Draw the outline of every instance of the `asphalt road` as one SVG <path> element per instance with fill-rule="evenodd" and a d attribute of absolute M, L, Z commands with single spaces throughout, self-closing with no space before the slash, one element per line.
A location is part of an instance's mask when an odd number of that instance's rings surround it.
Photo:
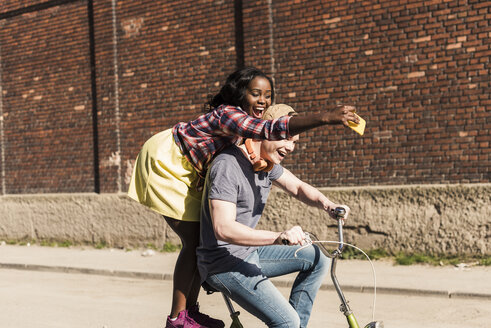
<path fill-rule="evenodd" d="M 171 281 L 135 279 L 91 275 L 0 269 L 0 326 L 4 328 L 60 328 L 117 328 L 164 327 L 165 318 L 170 308 Z M 383 320 L 386 328 L 406 328 L 423 327 L 427 328 L 456 327 L 477 328 L 488 327 L 491 320 L 491 301 L 485 300 L 460 298 L 456 299 L 436 296 L 409 296 L 378 293 L 376 307 L 376 318 Z M 322 327 L 343 328 L 347 326 L 344 316 L 338 311 L 339 303 L 336 292 L 323 290 L 318 295 L 309 327 Z M 373 294 L 350 292 L 345 294 L 359 322 L 362 326 L 371 320 Z M 200 299 L 202 311 L 230 322 L 227 310 L 220 294 L 206 295 L 202 292 Z M 241 311 L 241 320 L 245 327 L 264 327 L 264 325 L 244 311 Z M 288 288 L 280 288 L 286 296 L 289 292 Z"/>

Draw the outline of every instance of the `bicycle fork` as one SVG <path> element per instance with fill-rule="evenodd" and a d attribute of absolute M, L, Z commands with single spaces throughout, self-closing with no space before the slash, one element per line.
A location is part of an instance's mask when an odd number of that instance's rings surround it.
<path fill-rule="evenodd" d="M 331 278 L 334 286 L 339 297 L 341 301 L 340 310 L 346 317 L 350 328 L 360 328 L 360 327 L 352 311 L 349 306 L 347 301 L 342 291 L 338 281 L 335 273 L 336 267 L 337 257 L 333 257 L 331 265 Z M 383 322 L 371 322 L 367 324 L 364 328 L 383 328 Z"/>
<path fill-rule="evenodd" d="M 340 310 L 346 317 L 350 328 L 360 328 L 360 327 L 353 313 L 350 308 L 346 299 L 342 291 L 336 276 L 336 268 L 337 260 L 341 254 L 344 248 L 342 222 L 341 218 L 344 218 L 345 212 L 344 208 L 336 208 L 336 215 L 338 219 L 338 232 L 339 244 L 337 249 L 329 256 L 331 259 L 331 278 L 334 286 L 339 297 L 341 301 Z M 364 328 L 383 328 L 383 323 L 376 321 L 367 324 Z"/>
<path fill-rule="evenodd" d="M 347 302 L 343 293 L 341 290 L 340 286 L 335 273 L 336 267 L 337 257 L 333 257 L 332 259 L 331 268 L 331 278 L 334 286 L 339 297 L 341 301 L 340 310 L 346 317 L 350 328 L 359 328 L 358 322 L 357 321 Z"/>

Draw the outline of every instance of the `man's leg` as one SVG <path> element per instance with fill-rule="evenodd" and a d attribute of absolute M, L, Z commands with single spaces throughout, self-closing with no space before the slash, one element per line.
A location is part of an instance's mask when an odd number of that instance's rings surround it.
<path fill-rule="evenodd" d="M 297 313 L 284 297 L 266 276 L 262 274 L 259 265 L 259 258 L 257 252 L 253 252 L 244 262 L 242 262 L 228 272 L 211 275 L 207 280 L 209 284 L 229 297 L 247 311 L 263 321 L 268 327 L 295 328 L 300 327 L 300 320 Z"/>
<path fill-rule="evenodd" d="M 330 260 L 321 252 L 317 246 L 313 245 L 300 250 L 295 258 L 295 252 L 301 246 L 286 246 L 275 245 L 271 246 L 263 247 L 258 248 L 259 262 L 263 274 L 268 277 L 275 277 L 295 272 L 299 272 L 294 282 L 291 292 L 289 301 L 300 317 L 301 327 L 306 327 L 310 316 L 314 300 L 319 289 L 328 271 Z"/>

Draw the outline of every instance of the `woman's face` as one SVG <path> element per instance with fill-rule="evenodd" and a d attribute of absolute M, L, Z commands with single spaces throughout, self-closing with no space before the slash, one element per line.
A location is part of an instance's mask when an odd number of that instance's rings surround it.
<path fill-rule="evenodd" d="M 266 78 L 257 76 L 249 84 L 247 88 L 246 93 L 243 109 L 245 111 L 250 115 L 256 118 L 262 118 L 263 113 L 271 104 L 272 90 L 270 82 Z"/>

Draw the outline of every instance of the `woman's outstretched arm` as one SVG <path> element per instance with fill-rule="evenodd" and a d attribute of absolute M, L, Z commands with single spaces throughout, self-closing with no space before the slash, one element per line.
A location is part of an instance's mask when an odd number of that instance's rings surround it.
<path fill-rule="evenodd" d="M 358 124 L 359 120 L 355 114 L 355 107 L 353 106 L 341 105 L 334 108 L 323 113 L 301 116 L 294 116 L 290 118 L 289 125 L 289 135 L 291 136 L 296 135 L 311 129 L 321 126 L 329 124 L 342 124 L 349 127 L 348 120 Z"/>

